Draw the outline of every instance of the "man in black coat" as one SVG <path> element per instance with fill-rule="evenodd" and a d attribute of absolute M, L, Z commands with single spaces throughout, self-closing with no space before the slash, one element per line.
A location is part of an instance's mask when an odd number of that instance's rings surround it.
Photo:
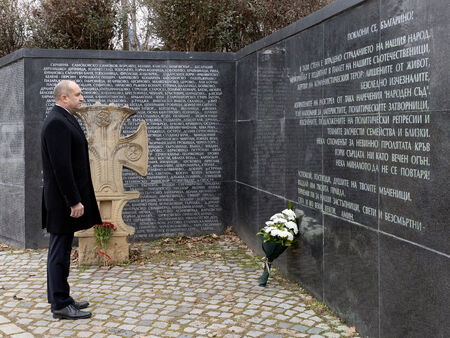
<path fill-rule="evenodd" d="M 79 311 L 89 306 L 89 302 L 76 302 L 70 295 L 70 289 L 67 279 L 69 274 L 72 243 L 75 231 L 86 229 L 102 222 L 96 200 L 91 177 L 88 153 L 88 145 L 84 134 L 73 114 L 82 104 L 83 98 L 79 86 L 73 81 L 63 80 L 56 85 L 54 95 L 56 104 L 44 121 L 41 134 L 41 146 L 44 182 L 42 204 L 42 225 L 50 234 L 47 269 L 47 284 L 48 298 L 54 318 L 78 319 L 91 317 L 91 312 Z"/>

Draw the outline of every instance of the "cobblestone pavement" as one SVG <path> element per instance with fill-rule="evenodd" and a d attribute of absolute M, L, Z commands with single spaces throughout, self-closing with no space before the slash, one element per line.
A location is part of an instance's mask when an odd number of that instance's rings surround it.
<path fill-rule="evenodd" d="M 261 271 L 260 258 L 256 257 L 244 244 L 232 236 L 221 236 L 208 243 L 183 241 L 178 247 L 183 246 L 178 253 L 176 242 L 168 249 L 163 244 L 171 244 L 169 239 L 141 244 L 135 244 L 138 258 L 128 265 L 120 265 L 112 267 L 77 266 L 73 263 L 69 279 L 72 293 L 78 300 L 88 300 L 91 304 L 92 318 L 74 321 L 53 319 L 46 301 L 46 250 L 20 250 L 7 248 L 0 252 L 0 337 L 256 337 L 329 337 L 356 336 L 354 329 L 347 326 L 294 283 L 289 282 L 275 268 L 265 289 L 257 285 Z"/>

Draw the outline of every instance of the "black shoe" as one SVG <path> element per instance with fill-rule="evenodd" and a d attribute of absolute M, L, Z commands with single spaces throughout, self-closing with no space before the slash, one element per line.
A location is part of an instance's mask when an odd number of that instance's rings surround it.
<path fill-rule="evenodd" d="M 60 310 L 54 310 L 53 313 L 53 318 L 62 319 L 71 319 L 75 320 L 80 319 L 86 319 L 91 317 L 93 315 L 89 312 L 81 311 L 78 309 L 72 304 L 71 304 Z"/>
<path fill-rule="evenodd" d="M 89 307 L 89 302 L 85 301 L 80 302 L 74 301 L 73 305 L 78 309 L 80 310 Z"/>

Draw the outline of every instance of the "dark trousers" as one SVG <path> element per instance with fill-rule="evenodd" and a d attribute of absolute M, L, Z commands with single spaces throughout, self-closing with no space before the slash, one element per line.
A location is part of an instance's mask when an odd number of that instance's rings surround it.
<path fill-rule="evenodd" d="M 48 253 L 47 272 L 47 285 L 48 301 L 51 305 L 51 310 L 59 310 L 74 302 L 74 301 L 70 296 L 70 287 L 68 283 L 68 279 L 70 267 L 72 242 L 73 242 L 74 234 L 54 234 L 50 233 L 50 241 Z"/>

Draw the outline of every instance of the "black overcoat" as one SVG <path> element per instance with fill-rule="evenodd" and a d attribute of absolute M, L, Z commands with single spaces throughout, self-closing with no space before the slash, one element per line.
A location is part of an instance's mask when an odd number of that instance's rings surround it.
<path fill-rule="evenodd" d="M 91 178 L 88 150 L 88 144 L 84 134 L 75 117 L 63 108 L 55 105 L 43 123 L 41 135 L 41 147 L 44 183 L 43 187 L 42 208 L 42 227 L 47 229 L 48 233 L 63 234 L 72 233 L 76 231 L 89 228 L 96 224 L 102 223 Z M 79 202 L 84 205 L 84 215 L 78 218 L 70 217 L 70 207 Z"/>

